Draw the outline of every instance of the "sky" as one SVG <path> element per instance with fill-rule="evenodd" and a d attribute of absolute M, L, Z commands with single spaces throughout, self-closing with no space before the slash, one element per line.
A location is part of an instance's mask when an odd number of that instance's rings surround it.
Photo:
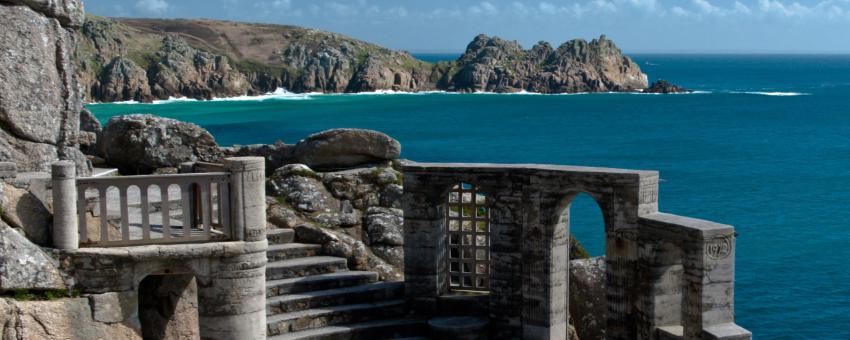
<path fill-rule="evenodd" d="M 526 49 L 539 41 L 547 41 L 556 46 L 572 38 L 592 39 L 604 34 L 628 53 L 850 53 L 850 0 L 557 0 L 535 1 L 501 0 L 255 0 L 83 0 L 87 13 L 105 16 L 166 18 L 205 18 L 296 25 L 336 32 L 391 48 L 422 53 L 461 53 L 476 34 L 482 33 L 519 41 Z"/>

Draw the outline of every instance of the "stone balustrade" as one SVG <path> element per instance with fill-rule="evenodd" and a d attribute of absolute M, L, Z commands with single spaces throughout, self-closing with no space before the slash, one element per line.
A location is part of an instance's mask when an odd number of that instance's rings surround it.
<path fill-rule="evenodd" d="M 64 161 L 56 162 L 52 168 L 54 207 L 54 247 L 61 249 L 75 249 L 80 246 L 87 247 L 106 247 L 174 243 L 189 243 L 240 240 L 258 240 L 264 238 L 264 221 L 255 221 L 256 210 L 264 210 L 264 164 L 262 158 L 228 158 L 218 172 L 189 173 L 183 174 L 76 178 L 73 163 Z"/>

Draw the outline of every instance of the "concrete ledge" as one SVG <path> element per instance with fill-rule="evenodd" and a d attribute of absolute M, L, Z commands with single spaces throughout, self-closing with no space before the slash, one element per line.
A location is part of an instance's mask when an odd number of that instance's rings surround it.
<path fill-rule="evenodd" d="M 705 220 L 664 213 L 654 213 L 645 215 L 639 216 L 639 223 L 645 227 L 657 228 L 659 232 L 685 233 L 690 237 L 708 237 L 723 234 L 725 235 L 734 233 L 734 228 L 730 225 L 722 224 Z"/>
<path fill-rule="evenodd" d="M 658 176 L 658 171 L 650 170 L 638 170 L 611 168 L 574 166 L 564 165 L 532 164 L 505 164 L 483 163 L 420 163 L 411 161 L 407 161 L 402 164 L 403 172 L 422 173 L 438 173 L 443 172 L 456 174 L 473 172 L 480 173 L 487 173 L 511 171 L 512 172 L 548 172 L 569 173 L 577 175 L 606 175 L 627 177 L 632 179 L 635 175 L 650 176 Z"/>
<path fill-rule="evenodd" d="M 228 257 L 267 251 L 268 244 L 266 240 L 254 242 L 246 242 L 242 241 L 230 242 L 195 243 L 120 247 L 100 248 L 94 247 L 65 251 L 65 254 L 72 256 L 84 256 L 101 257 L 124 258 L 138 261 L 147 259 L 168 260 L 191 259 L 209 257 Z"/>
<path fill-rule="evenodd" d="M 656 328 L 656 335 L 658 340 L 678 340 L 683 339 L 684 335 L 684 330 L 682 326 L 679 325 L 675 326 L 664 326 Z"/>
<path fill-rule="evenodd" d="M 703 331 L 703 338 L 713 340 L 747 340 L 752 339 L 752 333 L 734 323 L 725 323 L 721 324 L 706 327 Z"/>

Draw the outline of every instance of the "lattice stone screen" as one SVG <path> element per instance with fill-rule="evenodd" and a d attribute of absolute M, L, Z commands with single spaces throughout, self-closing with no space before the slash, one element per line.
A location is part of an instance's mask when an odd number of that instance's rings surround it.
<path fill-rule="evenodd" d="M 448 206 L 446 218 L 447 238 L 447 265 L 449 285 L 449 289 L 455 291 L 462 290 L 489 291 L 490 261 L 490 212 L 486 204 L 486 197 L 484 193 L 478 192 L 476 187 L 467 183 L 460 183 L 453 187 L 449 193 L 447 202 Z"/>

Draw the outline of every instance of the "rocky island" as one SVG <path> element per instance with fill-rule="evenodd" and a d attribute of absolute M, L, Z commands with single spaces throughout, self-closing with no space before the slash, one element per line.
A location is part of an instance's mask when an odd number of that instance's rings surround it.
<path fill-rule="evenodd" d="M 77 72 L 88 100 L 102 102 L 135 100 L 144 102 L 172 97 L 184 97 L 200 99 L 263 94 L 281 88 L 294 92 L 346 93 L 385 90 L 413 92 L 435 90 L 465 92 L 517 92 L 522 91 L 546 93 L 605 92 L 625 92 L 638 91 L 648 87 L 648 78 L 631 59 L 623 55 L 612 41 L 603 36 L 593 40 L 573 39 L 556 48 L 542 41 L 526 51 L 517 42 L 484 35 L 475 37 L 461 57 L 451 62 L 428 63 L 417 59 L 406 52 L 392 50 L 339 34 L 290 26 L 209 20 L 108 18 L 89 16 L 76 32 L 80 43 Z"/>

